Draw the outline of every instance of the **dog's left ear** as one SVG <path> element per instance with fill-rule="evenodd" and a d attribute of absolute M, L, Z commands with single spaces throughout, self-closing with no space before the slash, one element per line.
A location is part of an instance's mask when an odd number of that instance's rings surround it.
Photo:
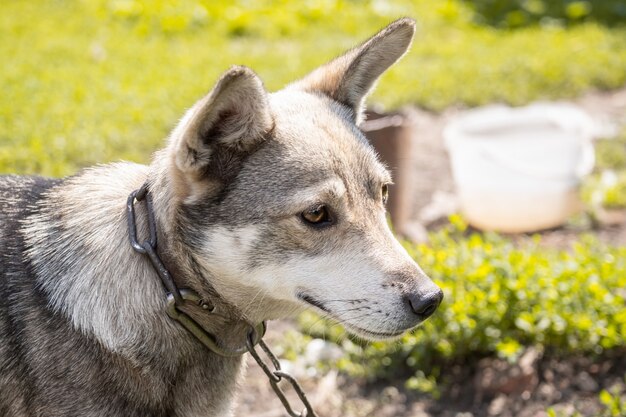
<path fill-rule="evenodd" d="M 382 73 L 403 56 L 408 49 L 415 33 L 415 20 L 408 18 L 402 18 L 392 23 L 361 45 L 349 51 L 325 65 L 317 69 L 301 80 L 291 84 L 290 88 L 295 88 L 311 92 L 320 92 L 347 106 L 352 111 L 356 124 L 361 120 L 364 100 Z"/>

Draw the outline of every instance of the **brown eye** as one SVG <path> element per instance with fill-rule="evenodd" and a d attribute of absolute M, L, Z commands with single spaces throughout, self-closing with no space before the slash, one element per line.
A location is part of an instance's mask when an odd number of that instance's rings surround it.
<path fill-rule="evenodd" d="M 306 222 L 312 225 L 319 226 L 325 225 L 331 223 L 331 219 L 327 207 L 323 205 L 319 205 L 315 207 L 302 213 L 301 214 L 302 219 Z"/>
<path fill-rule="evenodd" d="M 382 187 L 382 200 L 383 204 L 386 204 L 388 199 L 388 185 L 386 184 L 385 183 Z"/>

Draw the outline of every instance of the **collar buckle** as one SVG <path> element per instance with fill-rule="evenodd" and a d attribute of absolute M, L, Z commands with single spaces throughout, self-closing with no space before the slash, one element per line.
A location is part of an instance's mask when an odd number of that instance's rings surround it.
<path fill-rule="evenodd" d="M 226 347 L 218 340 L 216 336 L 208 332 L 204 329 L 192 318 L 178 308 L 178 304 L 174 296 L 170 293 L 167 294 L 167 313 L 169 317 L 178 322 L 206 347 L 212 351 L 222 356 L 229 357 L 239 356 L 248 351 L 247 343 L 236 348 Z M 201 297 L 193 291 L 188 289 L 182 289 L 179 291 L 183 300 L 191 302 L 197 306 L 202 301 Z M 266 323 L 262 322 L 254 326 L 250 325 L 251 331 L 254 335 L 254 345 L 258 344 L 266 332 Z"/>

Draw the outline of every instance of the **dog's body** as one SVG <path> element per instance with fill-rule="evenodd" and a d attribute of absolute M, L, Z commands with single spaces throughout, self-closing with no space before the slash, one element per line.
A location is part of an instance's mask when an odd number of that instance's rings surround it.
<path fill-rule="evenodd" d="M 241 371 L 241 357 L 223 357 L 207 349 L 165 313 L 165 290 L 147 258 L 135 253 L 129 245 L 125 208 L 127 196 L 146 182 L 154 202 L 160 255 L 180 287 L 189 287 L 216 306 L 219 314 L 191 314 L 204 328 L 230 346 L 242 345 L 249 323 L 289 316 L 309 305 L 344 324 L 350 331 L 368 338 L 395 337 L 430 316 L 441 300 L 441 292 L 420 270 L 393 237 L 385 221 L 384 202 L 388 174 L 356 127 L 364 98 L 380 74 L 408 49 L 414 30 L 414 22 L 402 18 L 362 45 L 278 93 L 268 94 L 255 74 L 241 66 L 225 73 L 212 92 L 193 106 L 171 135 L 168 148 L 158 152 L 150 166 L 120 163 L 89 169 L 76 176 L 60 180 L 8 176 L 0 180 L 0 416 L 179 416 L 230 416 L 236 382 Z M 145 207 L 137 205 L 140 235 L 146 236 Z"/>

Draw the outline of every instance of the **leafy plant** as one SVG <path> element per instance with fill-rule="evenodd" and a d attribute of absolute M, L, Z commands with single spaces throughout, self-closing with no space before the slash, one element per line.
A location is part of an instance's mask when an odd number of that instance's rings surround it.
<path fill-rule="evenodd" d="M 621 417 L 626 415 L 626 397 L 623 392 L 618 389 L 615 389 L 610 391 L 602 390 L 599 395 L 600 402 L 602 403 L 605 409 L 601 415 L 601 417 Z"/>
<path fill-rule="evenodd" d="M 606 170 L 602 172 L 594 174 L 584 181 L 582 192 L 583 200 L 589 203 L 593 210 L 598 207 L 621 209 L 626 208 L 626 170 L 621 170 L 617 172 L 610 170 Z"/>
<path fill-rule="evenodd" d="M 626 129 L 624 129 L 616 138 L 598 140 L 595 146 L 596 158 L 596 166 L 598 170 L 610 169 L 617 170 L 622 169 L 626 169 Z"/>
<path fill-rule="evenodd" d="M 618 137 L 610 139 L 605 139 L 597 141 L 595 148 L 596 156 L 596 168 L 594 173 L 583 181 L 582 194 L 583 200 L 590 206 L 591 210 L 595 210 L 600 207 L 621 209 L 626 208 L 626 129 Z"/>

